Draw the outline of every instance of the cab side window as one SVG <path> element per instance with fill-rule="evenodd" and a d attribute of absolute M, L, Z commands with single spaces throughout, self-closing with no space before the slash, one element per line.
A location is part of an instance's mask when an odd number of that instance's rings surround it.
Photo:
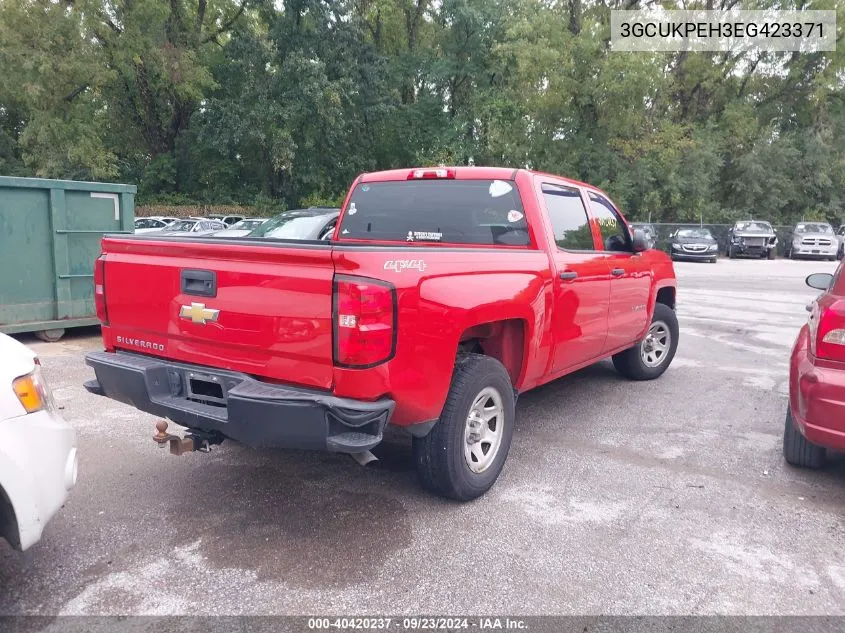
<path fill-rule="evenodd" d="M 602 196 L 590 191 L 589 196 L 591 212 L 599 227 L 604 251 L 632 251 L 632 241 L 625 224 L 610 202 Z"/>
<path fill-rule="evenodd" d="M 554 231 L 555 242 L 559 248 L 567 250 L 595 250 L 595 246 L 588 216 L 578 189 L 552 184 L 542 184 L 542 191 L 544 200 Z"/>

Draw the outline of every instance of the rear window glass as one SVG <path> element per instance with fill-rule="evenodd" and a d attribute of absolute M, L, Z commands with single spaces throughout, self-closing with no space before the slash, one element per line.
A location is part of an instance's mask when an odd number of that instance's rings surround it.
<path fill-rule="evenodd" d="M 498 180 L 427 180 L 371 183 L 362 183 L 356 186 L 350 199 L 340 230 L 340 238 L 436 243 L 528 246 L 530 240 L 522 203 L 515 185 L 512 181 Z"/>

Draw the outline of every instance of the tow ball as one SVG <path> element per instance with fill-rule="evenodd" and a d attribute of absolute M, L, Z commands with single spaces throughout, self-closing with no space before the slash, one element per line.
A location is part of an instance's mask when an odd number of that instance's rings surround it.
<path fill-rule="evenodd" d="M 168 424 L 167 420 L 161 420 L 156 423 L 156 432 L 153 436 L 153 440 L 162 448 L 169 443 L 170 453 L 177 456 L 185 453 L 197 451 L 209 453 L 212 445 L 220 444 L 224 439 L 222 435 L 213 432 L 191 431 L 184 437 L 174 435 L 167 432 Z"/>

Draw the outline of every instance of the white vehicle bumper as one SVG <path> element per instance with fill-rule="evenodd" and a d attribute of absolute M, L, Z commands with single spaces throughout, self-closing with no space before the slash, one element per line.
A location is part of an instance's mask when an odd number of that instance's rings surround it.
<path fill-rule="evenodd" d="M 14 512 L 17 534 L 6 534 L 12 540 L 18 540 L 12 544 L 22 550 L 26 550 L 39 540 L 46 524 L 64 504 L 76 481 L 77 465 L 76 432 L 59 415 L 45 411 L 33 413 L 0 421 L 0 484 Z"/>
<path fill-rule="evenodd" d="M 839 245 L 837 241 L 832 244 L 823 246 L 819 245 L 793 245 L 793 250 L 796 255 L 833 257 L 837 255 Z"/>

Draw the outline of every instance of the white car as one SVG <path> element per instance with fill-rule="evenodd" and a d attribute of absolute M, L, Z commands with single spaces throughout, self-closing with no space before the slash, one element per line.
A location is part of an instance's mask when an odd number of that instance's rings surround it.
<path fill-rule="evenodd" d="M 248 234 L 269 220 L 266 218 L 246 218 L 237 222 L 226 229 L 214 233 L 213 237 L 241 237 Z"/>
<path fill-rule="evenodd" d="M 50 391 L 44 379 L 37 356 L 25 346 L 9 336 L 0 333 L 0 534 L 16 549 L 25 550 L 40 540 L 45 525 L 64 504 L 77 479 L 77 454 L 75 430 L 58 414 Z"/>
<path fill-rule="evenodd" d="M 177 221 L 177 218 L 161 216 L 149 216 L 151 217 L 136 218 L 134 225 L 134 233 L 139 234 L 160 231 L 166 228 L 176 221 Z"/>

